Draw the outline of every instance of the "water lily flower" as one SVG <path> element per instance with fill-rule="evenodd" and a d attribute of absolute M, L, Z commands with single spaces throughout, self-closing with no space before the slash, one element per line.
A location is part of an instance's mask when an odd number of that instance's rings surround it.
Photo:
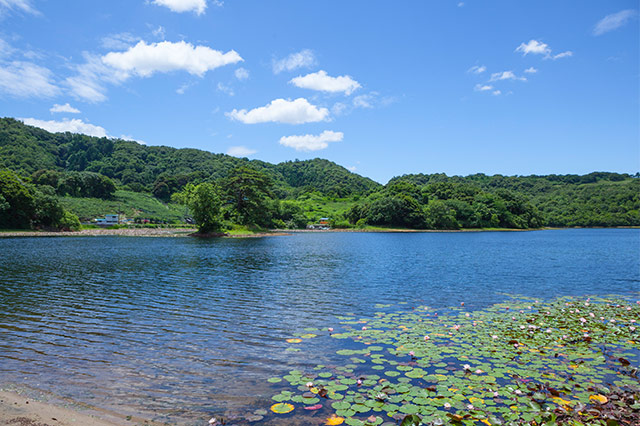
<path fill-rule="evenodd" d="M 469 364 L 464 364 L 463 367 L 464 370 L 470 370 L 470 368 L 471 368 Z"/>
<path fill-rule="evenodd" d="M 528 306 L 527 309 L 532 309 L 532 306 Z"/>
<path fill-rule="evenodd" d="M 465 302 L 461 302 L 461 306 L 464 306 L 465 304 Z"/>
<path fill-rule="evenodd" d="M 313 383 L 314 382 L 307 382 L 306 385 L 306 387 L 311 388 L 314 386 Z"/>
<path fill-rule="evenodd" d="M 212 418 L 207 422 L 211 425 L 215 424 L 218 421 L 214 418 Z"/>
<path fill-rule="evenodd" d="M 565 340 L 568 338 L 567 335 L 562 335 L 562 339 L 566 339 Z"/>
<path fill-rule="evenodd" d="M 521 329 L 525 329 L 525 326 L 523 325 L 520 326 Z"/>
<path fill-rule="evenodd" d="M 385 400 L 387 398 L 387 394 L 381 392 L 376 395 L 376 399 L 381 400 Z"/>
<path fill-rule="evenodd" d="M 454 325 L 453 328 L 454 330 L 458 331 L 460 328 L 460 326 L 458 325 Z"/>
<path fill-rule="evenodd" d="M 589 335 L 588 333 L 584 333 L 584 337 L 586 338 L 590 336 Z"/>
<path fill-rule="evenodd" d="M 627 307 L 626 310 L 629 311 L 631 310 L 631 307 Z"/>
<path fill-rule="evenodd" d="M 474 410 L 474 406 L 472 404 L 468 404 L 467 406 L 468 410 Z"/>
<path fill-rule="evenodd" d="M 328 330 L 330 333 L 334 331 L 334 328 L 330 327 L 329 326 Z"/>
<path fill-rule="evenodd" d="M 516 320 L 516 317 L 512 317 L 512 320 Z"/>
<path fill-rule="evenodd" d="M 470 314 L 468 313 L 465 314 L 466 317 L 470 317 Z"/>
<path fill-rule="evenodd" d="M 496 390 L 493 394 L 494 398 L 496 398 L 500 395 L 499 394 Z"/>
<path fill-rule="evenodd" d="M 583 323 L 585 323 L 587 320 L 586 319 L 582 317 L 581 319 L 580 317 L 580 322 Z"/>
<path fill-rule="evenodd" d="M 498 336 L 496 335 L 492 335 L 493 340 L 494 339 L 498 339 Z"/>
<path fill-rule="evenodd" d="M 591 312 L 590 314 L 589 312 L 589 316 L 593 318 L 595 317 L 595 314 Z"/>
<path fill-rule="evenodd" d="M 358 385 L 356 386 L 361 386 L 362 384 L 362 380 L 360 379 L 358 379 L 356 383 Z"/>
<path fill-rule="evenodd" d="M 480 369 L 478 369 L 474 372 L 477 374 L 481 374 L 484 372 Z"/>
<path fill-rule="evenodd" d="M 576 309 L 575 312 L 578 313 L 580 312 L 579 309 Z"/>
<path fill-rule="evenodd" d="M 410 351 L 409 354 L 412 358 L 415 354 L 415 352 L 414 351 Z"/>
<path fill-rule="evenodd" d="M 368 327 L 364 326 L 362 328 L 363 332 L 365 330 L 367 330 L 367 328 Z"/>
<path fill-rule="evenodd" d="M 552 328 L 551 330 L 550 328 L 546 330 L 547 333 L 551 333 L 552 332 Z"/>
<path fill-rule="evenodd" d="M 444 408 L 447 409 L 451 408 L 451 404 L 449 403 L 444 403 Z"/>
<path fill-rule="evenodd" d="M 610 322 L 613 323 L 616 321 L 615 319 L 611 319 Z"/>
<path fill-rule="evenodd" d="M 589 303 L 587 302 L 586 301 L 584 305 L 586 306 L 589 306 Z"/>
<path fill-rule="evenodd" d="M 519 390 L 515 390 L 515 394 L 520 395 L 523 393 L 518 389 Z"/>
<path fill-rule="evenodd" d="M 632 326 L 631 327 L 630 325 L 629 330 L 633 332 L 634 331 L 636 330 L 636 327 Z"/>

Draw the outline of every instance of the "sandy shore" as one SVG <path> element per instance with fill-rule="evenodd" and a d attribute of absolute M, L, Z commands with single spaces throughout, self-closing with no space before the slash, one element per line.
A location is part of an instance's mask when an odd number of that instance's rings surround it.
<path fill-rule="evenodd" d="M 123 236 L 146 237 L 185 237 L 189 236 L 206 238 L 207 237 L 242 238 L 252 238 L 270 236 L 278 236 L 291 235 L 286 231 L 282 231 L 264 232 L 248 234 L 237 234 L 227 235 L 221 234 L 197 235 L 195 228 L 142 228 L 138 229 L 130 228 L 124 228 L 120 229 L 89 229 L 78 231 L 69 232 L 51 231 L 26 231 L 0 232 L 0 238 L 21 237 L 76 237 L 81 236 L 85 237 L 100 236 Z"/>
<path fill-rule="evenodd" d="M 133 426 L 159 426 L 159 423 L 135 417 L 129 417 L 83 405 L 65 401 L 58 401 L 54 404 L 39 396 L 35 398 L 22 392 L 18 393 L 0 390 L 0 425 L 25 426 L 122 426 L 126 425 Z"/>

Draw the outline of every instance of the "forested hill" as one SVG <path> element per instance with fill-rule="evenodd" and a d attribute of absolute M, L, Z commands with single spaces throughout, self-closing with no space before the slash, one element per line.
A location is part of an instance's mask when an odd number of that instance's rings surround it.
<path fill-rule="evenodd" d="M 334 227 L 359 227 L 374 226 L 427 229 L 492 228 L 536 228 L 544 226 L 640 226 L 640 175 L 599 172 L 581 175 L 511 176 L 477 174 L 464 177 L 441 174 L 415 174 L 396 177 L 383 186 L 327 160 L 292 161 L 276 164 L 191 149 L 141 145 L 135 142 L 67 133 L 53 134 L 10 118 L 0 119 L 0 227 L 46 226 L 63 222 L 65 212 L 56 206 L 57 198 L 68 211 L 85 220 L 112 211 L 134 217 L 155 217 L 165 221 L 185 220 L 184 215 L 158 216 L 163 209 L 168 209 L 170 199 L 184 199 L 196 186 L 213 184 L 215 195 L 222 201 L 221 214 L 228 223 L 255 224 L 264 227 L 303 227 L 323 217 L 330 217 Z M 29 207 L 20 218 L 14 214 L 22 201 Z M 142 205 L 159 205 L 153 212 Z M 115 204 L 98 203 L 97 199 L 110 200 Z M 37 206 L 51 206 L 38 213 Z"/>
<path fill-rule="evenodd" d="M 282 163 L 276 165 L 257 160 L 251 160 L 194 149 L 179 149 L 163 146 L 147 146 L 124 140 L 92 137 L 84 135 L 68 133 L 51 133 L 39 128 L 30 126 L 11 118 L 1 118 L 0 123 L 0 168 L 7 168 L 27 177 L 39 170 L 72 171 L 85 171 L 98 173 L 113 179 L 121 185 L 131 190 L 149 192 L 166 185 L 170 193 L 180 189 L 185 183 L 225 178 L 235 167 L 247 165 L 264 172 L 272 179 L 276 193 L 282 198 L 294 196 L 305 191 L 314 190 L 328 196 L 343 197 L 365 193 L 378 189 L 381 185 L 368 178 L 362 177 L 328 160 L 318 159 Z"/>

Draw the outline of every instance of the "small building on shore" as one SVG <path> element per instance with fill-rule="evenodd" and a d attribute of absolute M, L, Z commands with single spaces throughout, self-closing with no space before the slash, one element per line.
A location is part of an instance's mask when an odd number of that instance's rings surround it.
<path fill-rule="evenodd" d="M 107 215 L 106 214 L 104 218 L 99 218 L 95 219 L 95 223 L 100 226 L 109 226 L 118 225 L 119 223 L 119 215 L 115 214 L 116 215 L 112 214 L 111 215 Z"/>

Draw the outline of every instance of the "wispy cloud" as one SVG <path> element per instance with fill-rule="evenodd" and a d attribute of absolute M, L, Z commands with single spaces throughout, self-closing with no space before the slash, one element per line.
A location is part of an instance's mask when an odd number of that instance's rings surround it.
<path fill-rule="evenodd" d="M 222 83 L 223 82 L 218 82 L 217 85 L 217 90 L 226 94 L 229 96 L 233 96 L 236 94 L 235 93 L 232 87 L 229 86 Z"/>
<path fill-rule="evenodd" d="M 227 150 L 226 154 L 231 156 L 238 157 L 247 157 L 253 154 L 257 153 L 257 151 L 253 149 L 248 148 L 244 146 L 232 146 Z"/>
<path fill-rule="evenodd" d="M 530 67 L 526 69 L 525 68 L 524 72 L 527 73 L 531 74 L 539 72 L 538 71 L 537 69 L 533 67 Z"/>
<path fill-rule="evenodd" d="M 293 53 L 284 58 L 273 61 L 272 67 L 274 74 L 278 74 L 284 71 L 291 71 L 300 68 L 307 68 L 316 64 L 316 59 L 314 54 L 310 49 L 305 49 L 299 52 Z"/>
<path fill-rule="evenodd" d="M 52 72 L 48 68 L 42 67 L 30 62 L 14 61 L 6 63 L 0 63 L 0 91 L 16 98 L 48 98 L 57 95 L 61 92 L 60 89 L 54 81 Z"/>
<path fill-rule="evenodd" d="M 475 74 L 480 74 L 485 72 L 486 70 L 486 66 L 483 65 L 479 66 L 476 65 L 476 66 L 471 67 L 467 72 Z"/>
<path fill-rule="evenodd" d="M 58 104 L 54 104 L 50 109 L 49 111 L 52 113 L 68 113 L 77 114 L 81 111 L 73 107 L 68 103 L 67 103 L 63 105 Z"/>
<path fill-rule="evenodd" d="M 596 37 L 606 33 L 617 29 L 625 25 L 632 19 L 637 17 L 638 13 L 636 10 L 628 9 L 612 14 L 606 16 L 602 19 L 594 26 L 593 33 Z"/>
<path fill-rule="evenodd" d="M 279 142 L 281 145 L 293 148 L 297 151 L 316 151 L 328 148 L 328 143 L 333 142 L 339 142 L 343 140 L 344 135 L 342 132 L 324 131 L 318 135 L 307 134 L 303 135 L 295 135 L 282 137 Z"/>
<path fill-rule="evenodd" d="M 567 51 L 554 55 L 552 55 L 552 50 L 549 45 L 540 41 L 533 39 L 526 43 L 521 43 L 514 51 L 519 52 L 525 56 L 529 54 L 539 55 L 543 55 L 544 59 L 552 59 L 554 60 L 566 57 L 569 57 L 573 55 L 573 52 Z"/>
<path fill-rule="evenodd" d="M 113 50 L 125 50 L 132 46 L 133 44 L 138 42 L 141 38 L 131 35 L 133 34 L 126 32 L 119 33 L 111 34 L 106 36 L 101 39 L 101 46 L 106 49 Z"/>
<path fill-rule="evenodd" d="M 48 121 L 31 118 L 23 118 L 22 120 L 25 124 L 41 128 L 53 133 L 63 132 L 67 132 L 85 134 L 91 136 L 104 137 L 108 137 L 106 130 L 102 127 L 87 123 L 79 119 L 74 119 L 70 120 L 66 119 L 62 121 L 58 121 L 52 120 Z"/>
<path fill-rule="evenodd" d="M 33 3 L 29 0 L 0 0 L 0 17 L 7 13 L 17 11 L 36 15 L 40 13 L 30 4 Z"/>
<path fill-rule="evenodd" d="M 495 88 L 491 85 L 483 84 L 476 84 L 474 88 L 475 91 L 481 91 L 479 92 L 490 91 L 494 89 Z"/>
<path fill-rule="evenodd" d="M 505 80 L 512 80 L 527 81 L 526 77 L 519 77 L 515 75 L 512 71 L 502 71 L 504 72 L 500 72 L 491 74 L 490 82 Z"/>
<path fill-rule="evenodd" d="M 248 70 L 245 70 L 247 69 L 241 67 L 235 70 L 234 74 L 236 78 L 237 79 L 241 81 L 248 79 L 250 75 Z"/>

